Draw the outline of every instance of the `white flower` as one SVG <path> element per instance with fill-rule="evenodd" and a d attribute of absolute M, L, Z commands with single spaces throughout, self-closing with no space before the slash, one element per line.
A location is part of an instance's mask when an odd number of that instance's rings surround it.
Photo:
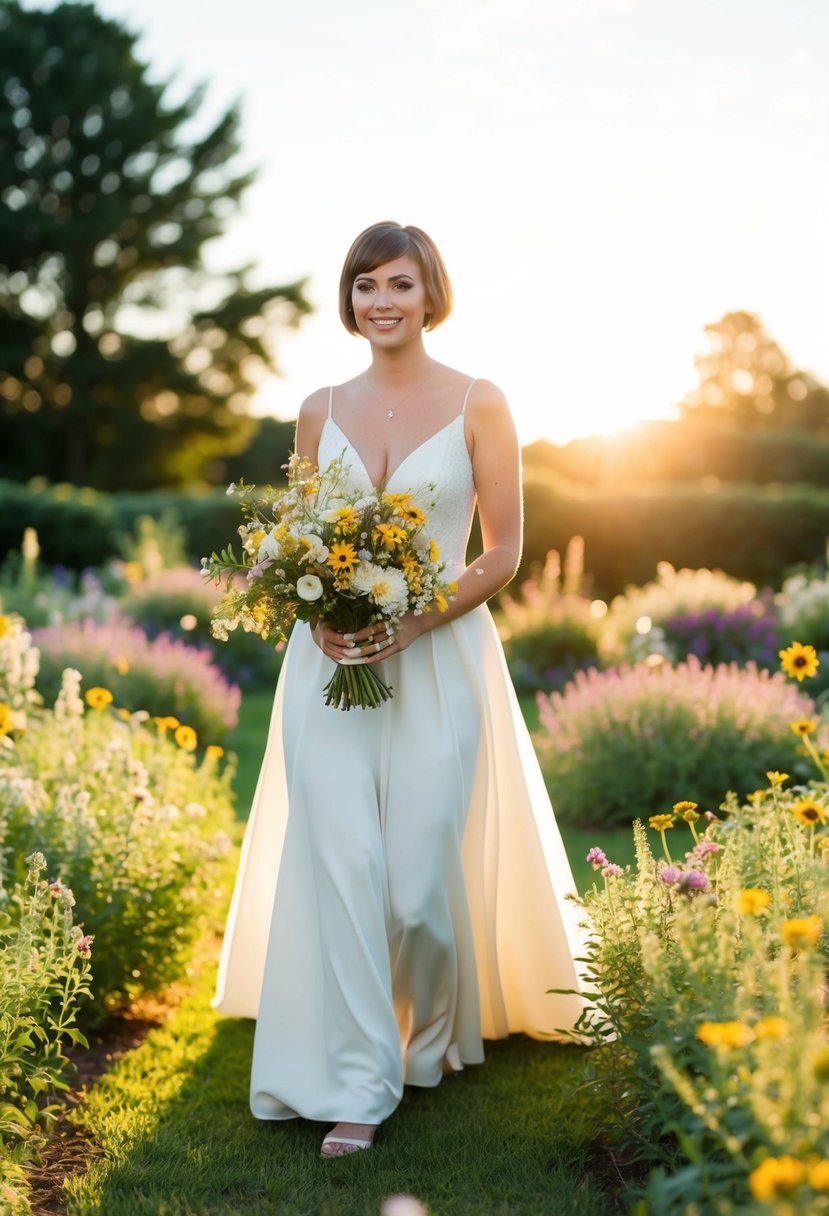
<path fill-rule="evenodd" d="M 272 532 L 264 537 L 259 546 L 256 560 L 260 563 L 263 559 L 270 558 L 274 560 L 280 556 L 280 550 L 279 543 Z"/>
<path fill-rule="evenodd" d="M 232 496 L 236 490 L 236 486 L 234 482 L 231 482 L 227 488 L 225 492 L 227 496 Z"/>
<path fill-rule="evenodd" d="M 319 512 L 317 517 L 322 523 L 333 524 L 337 523 L 339 516 L 337 511 L 332 509 L 327 509 Z"/>
<path fill-rule="evenodd" d="M 384 569 L 370 562 L 361 562 L 354 574 L 352 588 L 360 594 L 364 594 L 376 605 L 396 615 L 405 611 L 408 603 L 408 586 L 402 572 L 392 567 Z"/>
<path fill-rule="evenodd" d="M 329 550 L 320 537 L 314 534 L 306 534 L 301 537 L 302 543 L 306 545 L 308 550 L 303 559 L 305 562 L 323 564 L 329 556 Z"/>
<path fill-rule="evenodd" d="M 306 575 L 301 577 L 297 581 L 297 593 L 300 599 L 311 602 L 318 600 L 323 595 L 323 585 L 320 579 L 315 575 Z"/>

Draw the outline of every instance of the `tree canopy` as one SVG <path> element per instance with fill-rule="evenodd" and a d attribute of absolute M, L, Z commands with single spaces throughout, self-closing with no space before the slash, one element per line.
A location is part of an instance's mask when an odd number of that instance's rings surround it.
<path fill-rule="evenodd" d="M 6 441 L 0 454 L 0 475 L 22 480 L 35 474 L 105 488 L 175 485 L 202 478 L 211 461 L 244 448 L 254 427 L 247 406 L 262 373 L 274 369 L 273 336 L 310 310 L 301 283 L 253 288 L 250 266 L 217 275 L 205 267 L 204 246 L 224 233 L 255 173 L 239 167 L 241 114 L 234 104 L 210 124 L 203 117 L 204 88 L 197 88 L 176 103 L 168 102 L 169 85 L 156 83 L 135 51 L 137 35 L 88 4 L 62 3 L 50 11 L 24 10 L 16 0 L 0 0 L 0 409 Z"/>
<path fill-rule="evenodd" d="M 771 338 L 757 315 L 744 311 L 726 313 L 720 320 L 704 326 L 709 348 L 695 360 L 700 384 L 683 404 L 685 412 L 699 417 L 703 415 L 757 428 L 782 428 L 829 432 L 829 390 L 808 373 L 796 370 L 777 342 Z"/>

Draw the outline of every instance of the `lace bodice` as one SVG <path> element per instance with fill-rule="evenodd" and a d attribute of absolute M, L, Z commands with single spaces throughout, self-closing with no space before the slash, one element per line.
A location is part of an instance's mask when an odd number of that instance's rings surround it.
<path fill-rule="evenodd" d="M 409 453 L 388 478 L 385 489 L 399 493 L 409 492 L 413 502 L 424 510 L 428 518 L 424 532 L 438 541 L 448 577 L 456 577 L 465 567 L 465 555 L 475 503 L 475 490 L 471 463 L 464 434 L 464 413 L 460 412 L 455 418 Z M 373 485 L 360 455 L 333 417 L 329 416 L 325 422 L 319 442 L 318 463 L 321 469 L 341 455 L 349 468 L 351 484 L 358 490 L 368 490 Z"/>

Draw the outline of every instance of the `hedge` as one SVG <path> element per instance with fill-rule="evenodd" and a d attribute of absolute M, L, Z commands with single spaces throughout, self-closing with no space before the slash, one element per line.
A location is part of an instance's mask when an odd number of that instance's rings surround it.
<path fill-rule="evenodd" d="M 564 552 L 571 537 L 580 534 L 585 539 L 585 564 L 597 595 L 614 595 L 632 583 L 641 584 L 654 577 L 658 561 L 667 560 L 677 567 L 715 567 L 759 585 L 777 585 L 792 565 L 821 559 L 829 531 L 829 491 L 800 485 L 763 487 L 742 485 L 703 489 L 696 485 L 582 492 L 532 465 L 527 469 L 525 551 L 520 578 L 552 548 Z M 24 526 L 37 528 L 44 562 L 78 568 L 97 565 L 118 553 L 118 535 L 131 532 L 140 515 L 158 517 L 166 511 L 174 511 L 184 531 L 188 555 L 195 561 L 235 536 L 240 519 L 237 501 L 220 491 L 181 493 L 170 491 L 111 495 L 63 486 L 34 488 L 0 481 L 0 556 L 19 547 Z"/>

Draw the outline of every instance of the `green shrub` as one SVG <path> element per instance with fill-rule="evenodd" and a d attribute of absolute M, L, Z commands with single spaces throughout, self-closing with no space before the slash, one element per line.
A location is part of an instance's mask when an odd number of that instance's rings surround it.
<path fill-rule="evenodd" d="M 184 726 L 172 734 L 164 720 L 155 726 L 142 713 L 120 717 L 102 696 L 89 698 L 102 708 L 84 708 L 78 671 L 67 669 L 54 709 L 42 710 L 31 704 L 5 720 L 5 745 L 0 755 L 0 834 L 10 875 L 22 879 L 22 857 L 48 849 L 51 877 L 72 888 L 85 933 L 94 935 L 93 1003 L 84 1015 L 92 1021 L 141 993 L 156 991 L 179 977 L 197 939 L 214 916 L 216 895 L 227 863 L 233 821 L 229 766 L 220 773 L 216 748 L 208 748 L 199 762 L 192 733 Z M 19 621 L 8 623 L 0 644 L 0 696 L 6 702 L 29 698 L 37 655 Z"/>
<path fill-rule="evenodd" d="M 45 880 L 46 859 L 38 852 L 25 859 L 25 878 L 8 888 L 0 880 L 0 1205 L 3 1211 L 29 1212 L 24 1166 L 36 1156 L 59 1108 L 53 1100 L 57 1091 L 67 1088 L 65 1078 L 69 1063 L 64 1051 L 68 1042 L 87 1044 L 75 1025 L 78 1010 L 88 992 L 91 943 L 74 921 L 72 891 Z"/>
<path fill-rule="evenodd" d="M 37 686 L 47 703 L 52 704 L 58 694 L 64 668 L 71 665 L 81 672 L 87 686 L 102 686 L 113 694 L 119 706 L 132 711 L 145 711 L 154 716 L 174 715 L 192 728 L 203 742 L 218 742 L 237 721 L 240 696 L 239 688 L 229 683 L 212 661 L 211 650 L 194 647 L 162 635 L 150 641 L 142 630 L 123 621 L 114 620 L 102 626 L 90 621 L 36 630 L 33 636 L 40 651 L 40 670 Z"/>
<path fill-rule="evenodd" d="M 562 694 L 538 695 L 541 730 L 536 737 L 540 760 L 558 816 L 577 827 L 628 824 L 633 817 L 658 812 L 672 803 L 677 787 L 707 809 L 717 805 L 725 789 L 746 790 L 759 784 L 770 766 L 793 773 L 806 770 L 791 723 L 812 714 L 814 702 L 786 683 L 782 674 L 732 666 L 706 667 L 693 657 L 673 669 L 667 664 L 578 673 Z"/>
<path fill-rule="evenodd" d="M 521 583 L 519 599 L 504 593 L 499 600 L 498 626 L 513 681 L 520 692 L 563 687 L 576 670 L 596 663 L 598 625 L 589 600 L 580 593 L 582 574 L 579 538 L 573 538 L 568 549 L 568 572 L 562 585 L 559 553 L 550 551 L 540 574 Z"/>
<path fill-rule="evenodd" d="M 691 1211 L 730 1216 L 738 1212 L 813 1216 L 829 1212 L 829 1037 L 824 1005 L 826 954 L 818 949 L 829 907 L 829 872 L 822 847 L 828 846 L 829 788 L 824 780 L 784 792 L 778 775 L 743 806 L 732 796 L 700 838 L 687 802 L 663 818 L 679 825 L 662 833 L 669 855 L 655 858 L 641 822 L 635 826 L 637 866 L 622 873 L 597 847 L 589 856 L 604 882 L 585 897 L 592 932 L 587 971 L 596 996 L 583 1027 L 596 1046 L 587 1080 L 616 1113 L 610 1133 L 621 1156 L 650 1172 L 640 1210 L 656 1216 L 682 1216 Z M 693 839 L 681 820 L 690 817 Z"/>

